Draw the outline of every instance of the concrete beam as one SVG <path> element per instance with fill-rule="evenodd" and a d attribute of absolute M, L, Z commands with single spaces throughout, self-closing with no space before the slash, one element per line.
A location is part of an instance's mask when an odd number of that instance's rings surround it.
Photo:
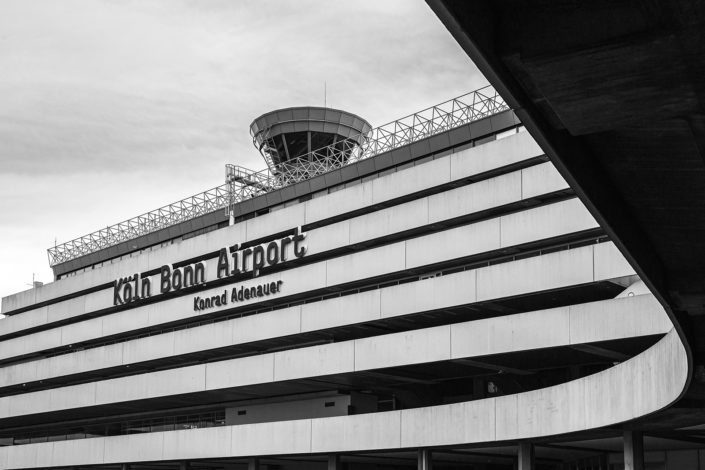
<path fill-rule="evenodd" d="M 532 375 L 535 373 L 532 371 L 497 365 L 486 362 L 469 359 L 460 359 L 453 361 L 458 363 L 463 364 L 474 367 L 480 368 L 518 375 Z"/>
<path fill-rule="evenodd" d="M 606 348 L 600 347 L 594 345 L 586 344 L 582 344 L 580 345 L 575 345 L 571 346 L 572 349 L 583 352 L 600 356 L 617 361 L 621 362 L 626 360 L 630 357 L 623 353 Z"/>

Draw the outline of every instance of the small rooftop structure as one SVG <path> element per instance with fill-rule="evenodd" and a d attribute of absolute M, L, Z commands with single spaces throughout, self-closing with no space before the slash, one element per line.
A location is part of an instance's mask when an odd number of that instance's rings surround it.
<path fill-rule="evenodd" d="M 340 163 L 345 164 L 351 153 L 351 145 L 364 146 L 373 127 L 367 121 L 354 114 L 338 109 L 305 106 L 280 109 L 265 113 L 252 122 L 250 129 L 254 144 L 265 160 L 272 174 L 288 173 L 295 170 L 294 166 L 300 163 L 299 157 L 312 154 L 314 150 L 332 146 L 339 150 Z"/>
<path fill-rule="evenodd" d="M 433 136 L 468 123 L 486 118 L 510 108 L 494 89 L 488 86 L 449 100 L 372 129 L 366 121 L 356 115 L 335 109 L 307 107 L 278 110 L 263 115 L 251 124 L 253 141 L 268 163 L 268 168 L 257 171 L 226 163 L 225 183 L 208 190 L 47 249 L 49 264 L 53 267 L 90 254 L 219 210 L 224 210 L 229 215 L 234 204 L 305 180 L 357 161 L 363 160 Z M 296 133 L 310 131 L 312 138 L 310 145 L 307 137 L 305 151 L 297 145 Z M 277 147 L 277 135 L 282 146 L 292 140 L 292 147 L 282 154 Z M 328 145 L 318 146 L 316 139 L 332 139 Z"/>

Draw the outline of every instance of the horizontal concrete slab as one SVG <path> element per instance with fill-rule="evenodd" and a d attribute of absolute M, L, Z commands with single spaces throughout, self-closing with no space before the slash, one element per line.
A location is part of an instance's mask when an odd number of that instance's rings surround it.
<path fill-rule="evenodd" d="M 165 432 L 0 447 L 0 470 L 31 468 L 225 457 L 240 457 L 392 449 L 416 449 L 426 447 L 497 442 L 504 440 L 528 439 L 612 425 L 643 416 L 663 408 L 678 398 L 687 381 L 687 354 L 675 331 L 671 330 L 664 338 L 639 355 L 604 371 L 573 381 L 533 391 L 476 401 L 379 413 Z"/>
<path fill-rule="evenodd" d="M 524 132 L 484 145 L 466 149 L 445 158 L 434 160 L 329 194 L 323 197 L 275 210 L 270 213 L 192 238 L 162 245 L 105 262 L 100 266 L 42 286 L 2 298 L 2 312 L 7 313 L 39 303 L 46 302 L 80 290 L 110 282 L 128 273 L 145 272 L 179 260 L 191 258 L 203 254 L 203 245 L 219 247 L 251 240 L 290 229 L 297 225 L 309 224 L 438 186 L 526 160 L 544 154 L 528 133 Z"/>
<path fill-rule="evenodd" d="M 531 169 L 527 168 L 469 185 L 332 224 L 308 231 L 306 240 L 307 256 L 318 255 L 333 250 L 431 224 L 440 222 L 523 200 L 522 191 L 522 173 Z M 77 298 L 61 301 L 0 320 L 0 335 L 22 331 L 14 327 L 30 328 L 77 317 L 89 312 L 112 305 L 113 299 L 113 290 L 111 285 L 99 291 L 86 294 Z M 222 248 L 240 242 L 240 238 L 224 239 L 224 229 L 195 238 L 199 243 L 193 242 L 198 248 L 168 260 L 159 265 L 170 264 L 208 253 L 215 253 Z M 111 282 L 118 278 L 141 272 L 124 260 L 112 266 L 113 277 L 104 281 Z M 535 181 L 534 186 L 542 186 L 544 194 L 564 189 L 565 183 L 555 180 L 547 180 L 546 185 Z M 217 256 L 206 259 L 207 279 L 215 279 L 217 275 Z M 153 290 L 152 296 L 158 296 L 159 274 L 149 277 Z M 283 213 L 281 219 L 288 221 L 287 229 L 292 230 L 297 224 L 295 219 L 288 219 Z M 294 259 L 293 245 L 288 245 L 287 259 Z M 280 229 L 271 229 L 266 235 L 278 233 Z M 252 267 L 252 257 L 248 257 L 248 270 Z M 93 287 L 93 284 L 81 286 L 78 290 Z M 584 215 L 588 213 L 583 209 L 580 213 Z"/>
<path fill-rule="evenodd" d="M 452 260 L 512 246 L 502 241 L 525 243 L 595 228 L 596 222 L 577 199 L 564 201 L 434 233 L 377 248 L 361 251 L 249 281 L 242 281 L 242 285 L 254 285 L 284 280 L 286 293 L 291 295 L 326 286 L 332 286 L 384 274 Z M 0 342 L 0 359 L 6 359 L 40 351 L 140 329 L 200 315 L 192 308 L 194 294 L 126 310 L 7 340 Z M 112 290 L 104 290 L 71 301 L 84 299 L 83 303 L 76 303 L 72 314 L 77 317 L 112 306 Z M 316 241 L 321 240 L 330 244 L 334 237 L 318 237 L 334 230 L 312 231 L 308 246 L 315 253 Z M 200 312 L 207 313 L 247 304 L 254 305 L 262 299 L 252 299 Z M 610 264 L 602 269 L 624 271 L 624 261 L 609 260 Z M 223 292 L 225 287 L 197 294 L 204 298 Z M 211 279 L 215 277 L 216 262 L 210 262 L 207 267 Z M 152 286 L 157 286 L 159 282 L 155 276 Z M 512 236 L 512 230 L 520 233 Z M 27 312 L 17 316 L 32 314 Z"/>
<path fill-rule="evenodd" d="M 598 321 L 591 325 L 591 334 L 583 337 L 595 342 L 644 335 L 666 334 L 673 326 L 662 308 L 649 293 L 648 295 L 621 298 L 568 307 L 517 314 L 359 339 L 178 368 L 4 397 L 0 398 L 0 418 L 129 401 L 267 383 L 407 365 L 577 344 L 572 338 L 581 339 L 581 335 L 570 328 L 572 322 L 590 315 Z M 536 332 L 527 336 L 526 331 Z"/>

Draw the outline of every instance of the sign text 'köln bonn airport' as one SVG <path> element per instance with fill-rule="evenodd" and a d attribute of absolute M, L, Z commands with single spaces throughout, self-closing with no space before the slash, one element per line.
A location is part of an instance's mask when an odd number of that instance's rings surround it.
<path fill-rule="evenodd" d="M 259 275 L 261 269 L 287 261 L 287 249 L 291 247 L 296 258 L 304 257 L 307 247 L 303 244 L 306 234 L 296 227 L 294 234 L 277 240 L 252 247 L 240 249 L 238 243 L 219 251 L 217 263 L 217 278 L 222 279 L 251 272 L 254 278 Z M 165 294 L 196 286 L 205 286 L 207 282 L 206 261 L 200 261 L 177 269 L 168 264 L 161 267 L 159 277 L 159 294 Z M 217 306 L 274 294 L 280 292 L 283 281 L 279 280 L 250 287 L 233 287 L 231 294 L 227 295 L 227 288 L 222 294 L 204 298 L 198 296 L 194 297 L 194 310 L 198 311 Z M 119 306 L 152 297 L 152 281 L 147 275 L 135 273 L 134 275 L 114 280 L 114 287 L 113 306 Z"/>

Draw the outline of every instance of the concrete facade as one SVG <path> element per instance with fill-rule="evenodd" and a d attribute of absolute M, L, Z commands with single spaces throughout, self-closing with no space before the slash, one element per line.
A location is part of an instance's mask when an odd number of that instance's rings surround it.
<path fill-rule="evenodd" d="M 519 445 L 521 468 L 534 466 L 532 440 L 572 433 L 589 433 L 645 416 L 668 406 L 681 395 L 688 379 L 686 351 L 661 305 L 642 285 L 631 267 L 528 135 L 515 125 L 476 141 L 399 165 L 394 171 L 349 186 L 328 188 L 295 204 L 272 206 L 269 212 L 198 236 L 140 250 L 76 270 L 47 285 L 4 298 L 0 334 L 0 469 L 174 465 L 215 468 L 268 465 L 289 469 L 310 458 L 309 466 L 348 467 L 371 465 L 367 452 L 392 452 L 396 459 L 419 456 L 419 466 L 456 465 L 440 455 L 457 446 Z M 283 252 L 287 259 L 263 262 L 260 275 L 252 276 L 253 254 L 240 273 L 221 277 L 222 249 L 236 244 L 248 250 L 305 232 L 303 255 L 290 243 Z M 205 283 L 160 293 L 164 265 L 175 268 L 205 262 Z M 135 274 L 151 284 L 152 294 L 132 302 L 116 301 L 117 280 Z M 500 456 L 495 464 L 473 463 L 478 468 L 504 468 Z M 538 452 L 536 464 L 556 468 Z M 279 289 L 257 294 L 257 287 L 277 285 Z M 214 302 L 199 308 L 199 299 Z M 238 291 L 253 294 L 238 299 Z"/>

